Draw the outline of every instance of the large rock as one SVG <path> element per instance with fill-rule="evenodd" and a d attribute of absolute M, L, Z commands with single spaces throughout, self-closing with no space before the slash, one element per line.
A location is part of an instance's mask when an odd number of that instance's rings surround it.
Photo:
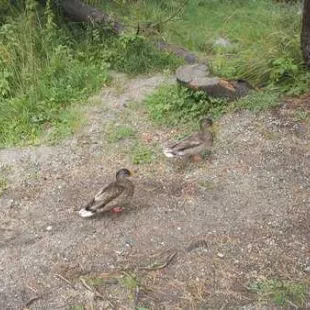
<path fill-rule="evenodd" d="M 232 43 L 228 40 L 224 38 L 220 37 L 216 39 L 213 45 L 216 46 L 224 48 L 228 48 L 232 46 Z"/>
<path fill-rule="evenodd" d="M 182 85 L 190 89 L 200 91 L 204 91 L 208 96 L 216 98 L 222 98 L 230 100 L 235 100 L 248 94 L 249 91 L 254 88 L 247 82 L 243 80 L 227 80 L 222 78 L 216 77 L 210 77 L 210 72 L 208 66 L 203 64 L 195 64 L 193 65 L 184 65 L 178 68 L 176 72 L 176 77 L 178 82 Z"/>

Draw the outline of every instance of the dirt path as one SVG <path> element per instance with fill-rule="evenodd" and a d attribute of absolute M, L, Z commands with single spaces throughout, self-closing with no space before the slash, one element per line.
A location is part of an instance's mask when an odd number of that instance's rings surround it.
<path fill-rule="evenodd" d="M 85 309 L 126 309 L 134 309 L 138 306 L 156 309 L 227 309 L 255 302 L 258 296 L 250 293 L 245 287 L 257 279 L 279 277 L 301 283 L 310 283 L 310 212 L 310 164 L 309 123 L 294 122 L 294 112 L 288 106 L 258 115 L 242 112 L 224 116 L 218 123 L 218 134 L 212 157 L 202 163 L 183 167 L 164 158 L 161 153 L 161 145 L 176 134 L 167 129 L 154 127 L 148 122 L 143 105 L 138 103 L 158 85 L 172 79 L 159 76 L 129 80 L 121 76 L 119 81 L 95 98 L 100 103 L 84 107 L 87 122 L 79 132 L 59 145 L 9 149 L 0 151 L 1 172 L 8 181 L 8 188 L 0 199 L 0 309 L 22 309 L 29 302 L 30 309 Z M 121 167 L 127 167 L 136 171 L 136 192 L 131 209 L 122 214 L 87 220 L 78 217 L 76 210 L 103 184 L 113 179 L 114 172 Z M 116 142 L 115 133 L 117 126 L 126 126 L 136 130 L 136 135 Z M 140 147 L 137 157 L 150 156 L 151 164 L 133 165 L 133 154 Z M 153 150 L 153 154 L 144 155 L 142 146 Z M 96 293 L 90 291 L 94 286 Z"/>

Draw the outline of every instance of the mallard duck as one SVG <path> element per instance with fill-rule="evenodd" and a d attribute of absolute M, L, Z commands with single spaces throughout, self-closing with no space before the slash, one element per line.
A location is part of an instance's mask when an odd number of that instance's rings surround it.
<path fill-rule="evenodd" d="M 186 157 L 198 155 L 203 151 L 211 147 L 213 143 L 213 138 L 212 134 L 210 130 L 213 124 L 212 120 L 209 118 L 203 118 L 200 122 L 200 132 L 193 133 L 192 135 L 186 137 L 180 141 L 169 146 L 165 148 L 163 152 L 166 156 L 170 158 L 177 157 Z"/>
<path fill-rule="evenodd" d="M 94 215 L 99 211 L 104 212 L 111 211 L 115 213 L 119 213 L 123 211 L 122 205 L 123 207 L 132 197 L 134 193 L 134 185 L 129 178 L 133 174 L 127 169 L 122 169 L 116 172 L 116 181 L 110 184 L 99 191 L 95 196 L 84 208 L 79 211 L 79 215 L 82 217 L 90 217 Z"/>

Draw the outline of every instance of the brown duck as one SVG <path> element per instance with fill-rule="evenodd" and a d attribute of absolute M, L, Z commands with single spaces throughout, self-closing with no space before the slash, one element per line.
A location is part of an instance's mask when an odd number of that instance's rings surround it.
<path fill-rule="evenodd" d="M 200 132 L 193 133 L 192 135 L 186 137 L 180 141 L 170 145 L 163 149 L 164 155 L 170 158 L 177 157 L 187 157 L 191 156 L 200 155 L 204 151 L 211 147 L 213 143 L 213 136 L 211 130 L 213 123 L 210 118 L 203 118 L 200 122 Z"/>
<path fill-rule="evenodd" d="M 112 183 L 100 190 L 90 202 L 83 208 L 79 212 L 80 217 L 90 217 L 96 214 L 98 211 L 103 212 L 111 211 L 115 213 L 119 213 L 123 211 L 123 206 L 129 202 L 132 197 L 134 193 L 134 185 L 129 178 L 133 175 L 128 169 L 120 169 L 116 174 L 116 181 Z"/>

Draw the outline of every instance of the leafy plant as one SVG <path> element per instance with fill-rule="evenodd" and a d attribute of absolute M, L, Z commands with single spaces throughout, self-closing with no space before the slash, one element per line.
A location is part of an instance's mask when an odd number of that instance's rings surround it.
<path fill-rule="evenodd" d="M 136 276 L 131 274 L 127 274 L 127 272 L 120 280 L 121 284 L 127 288 L 129 290 L 134 290 L 138 285 L 138 280 Z"/>
<path fill-rule="evenodd" d="M 180 122 L 186 122 L 196 120 L 203 115 L 207 115 L 208 114 L 217 117 L 225 110 L 227 105 L 225 100 L 210 98 L 202 92 L 195 92 L 173 85 L 164 85 L 148 97 L 145 101 L 148 108 L 149 114 L 152 119 L 158 122 L 173 125 L 177 124 Z"/>
<path fill-rule="evenodd" d="M 298 121 L 302 121 L 309 120 L 310 118 L 310 112 L 308 111 L 303 110 L 305 109 L 300 108 L 295 111 L 295 120 Z"/>
<path fill-rule="evenodd" d="M 261 300 L 273 300 L 274 304 L 281 305 L 289 304 L 290 301 L 299 306 L 303 307 L 305 303 L 306 297 L 306 290 L 303 284 L 290 281 L 283 280 L 277 279 L 264 279 L 262 280 L 256 281 L 250 284 L 249 289 L 254 292 L 258 293 Z"/>
<path fill-rule="evenodd" d="M 7 187 L 7 180 L 2 176 L 0 176 L 0 198 L 1 196 Z"/>
<path fill-rule="evenodd" d="M 154 155 L 153 151 L 148 147 L 145 145 L 141 143 L 137 143 L 132 149 L 131 153 L 132 155 L 132 159 L 133 163 L 138 165 L 141 164 L 149 164 L 153 161 Z"/>
<path fill-rule="evenodd" d="M 110 63 L 112 68 L 132 75 L 146 73 L 152 71 L 162 70 L 168 68 L 175 68 L 182 63 L 180 59 L 178 59 L 172 55 L 158 51 L 143 37 L 134 35 L 124 35 L 117 39 L 111 39 L 107 41 L 108 45 L 106 49 L 106 56 L 105 60 Z"/>
<path fill-rule="evenodd" d="M 136 136 L 134 135 L 136 134 L 134 129 L 130 127 L 124 126 L 114 126 L 109 129 L 108 130 L 108 141 L 111 143 L 117 142 L 123 139 L 124 139 Z"/>
<path fill-rule="evenodd" d="M 252 111 L 256 112 L 279 105 L 279 93 L 275 91 L 269 91 L 265 90 L 267 91 L 256 91 L 252 92 L 247 96 L 238 100 L 238 101 L 233 104 L 233 107 L 238 109 L 239 108 L 248 109 Z"/>

